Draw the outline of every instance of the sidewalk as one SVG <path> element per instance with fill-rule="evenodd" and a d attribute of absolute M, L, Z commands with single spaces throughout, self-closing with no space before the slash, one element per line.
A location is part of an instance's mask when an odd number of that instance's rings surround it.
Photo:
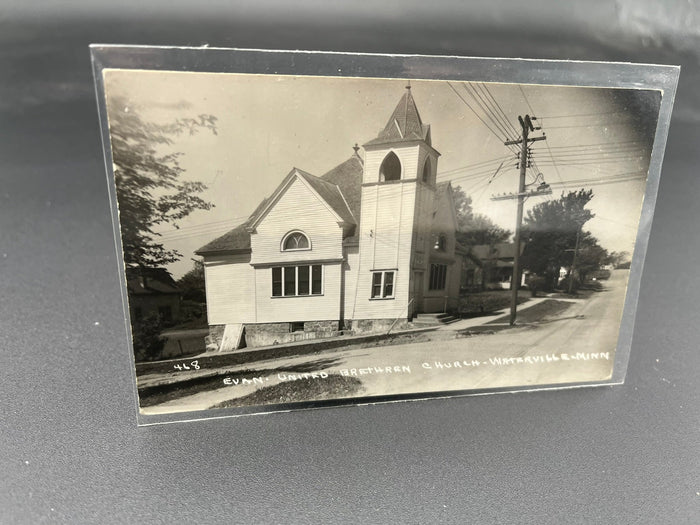
<path fill-rule="evenodd" d="M 461 320 L 448 324 L 393 332 L 388 335 L 384 333 L 340 336 L 331 338 L 301 341 L 282 345 L 274 345 L 223 353 L 219 352 L 209 352 L 190 358 L 139 364 L 136 369 L 143 369 L 136 380 L 140 391 L 166 387 L 180 383 L 194 383 L 218 376 L 233 373 L 238 373 L 286 358 L 300 357 L 313 354 L 318 355 L 330 350 L 340 352 L 354 348 L 359 345 L 386 341 L 388 346 L 403 338 L 430 332 L 441 333 L 441 338 L 450 337 L 449 332 L 458 332 L 478 327 L 500 330 L 510 328 L 509 324 L 492 322 L 507 315 L 507 311 L 501 310 L 495 313 Z M 518 311 L 522 312 L 552 298 L 546 297 L 531 299 L 519 306 Z M 195 361 L 201 368 L 197 370 L 193 369 L 182 371 L 173 368 L 182 362 L 190 364 Z M 556 300 L 576 303 L 582 300 L 557 298 Z"/>

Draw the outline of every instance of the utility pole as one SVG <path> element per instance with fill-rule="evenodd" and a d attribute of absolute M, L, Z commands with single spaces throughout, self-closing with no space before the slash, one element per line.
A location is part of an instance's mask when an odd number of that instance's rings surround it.
<path fill-rule="evenodd" d="M 519 159 L 519 182 L 517 194 L 509 194 L 492 197 L 492 200 L 508 200 L 517 198 L 517 213 L 514 246 L 514 254 L 513 273 L 511 281 L 511 293 L 510 326 L 514 325 L 516 321 L 517 311 L 518 290 L 520 282 L 520 263 L 521 229 L 523 214 L 524 201 L 526 197 L 538 195 L 551 194 L 551 189 L 544 181 L 534 190 L 526 191 L 526 171 L 529 166 L 529 144 L 536 141 L 545 140 L 546 136 L 542 136 L 530 138 L 529 133 L 536 130 L 531 121 L 537 118 L 526 115 L 523 119 L 520 115 L 518 119 L 522 130 L 521 138 L 504 142 L 505 146 L 520 144 L 521 148 Z"/>
<path fill-rule="evenodd" d="M 580 240 L 581 226 L 577 227 L 575 246 L 573 256 L 572 263 L 569 274 L 569 288 L 568 293 L 571 295 L 573 292 L 573 287 L 574 273 L 576 266 Z"/>

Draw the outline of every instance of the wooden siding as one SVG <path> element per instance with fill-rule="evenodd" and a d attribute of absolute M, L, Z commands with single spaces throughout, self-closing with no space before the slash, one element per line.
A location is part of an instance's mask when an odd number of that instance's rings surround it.
<path fill-rule="evenodd" d="M 312 296 L 272 297 L 272 270 L 268 267 L 255 268 L 256 323 L 311 321 L 319 321 L 323 320 L 336 321 L 340 319 L 340 310 L 341 296 L 340 289 L 342 264 L 337 263 L 323 265 L 322 295 Z"/>
<path fill-rule="evenodd" d="M 401 163 L 402 169 L 401 179 L 412 179 L 417 177 L 419 173 L 418 167 L 418 163 L 421 151 L 421 147 L 417 144 L 412 144 L 408 145 L 397 145 L 388 149 L 373 149 L 365 150 L 364 172 L 363 177 L 363 183 L 374 183 L 379 182 L 379 171 L 383 160 L 390 152 L 394 152 L 398 157 Z M 422 170 L 422 163 L 419 168 Z"/>
<path fill-rule="evenodd" d="M 296 178 L 258 225 L 251 237 L 252 258 L 250 263 L 254 265 L 276 263 L 285 264 L 297 261 L 328 260 L 340 260 L 342 256 L 342 239 L 343 231 L 334 214 L 324 202 L 300 179 Z M 292 230 L 299 230 L 306 234 L 311 243 L 311 250 L 281 251 L 281 242 L 284 236 Z"/>
<path fill-rule="evenodd" d="M 344 266 L 344 281 L 345 285 L 344 296 L 344 308 L 343 317 L 346 319 L 352 319 L 355 304 L 359 271 L 359 246 L 346 247 L 346 260 Z"/>
<path fill-rule="evenodd" d="M 205 257 L 204 262 L 208 323 L 214 325 L 255 322 L 255 277 L 253 268 L 249 264 L 250 254 Z"/>
<path fill-rule="evenodd" d="M 416 248 L 426 253 L 421 267 L 427 267 L 430 230 L 429 226 L 432 221 L 434 194 L 433 186 L 419 182 L 426 156 L 431 155 L 433 175 L 437 167 L 437 156 L 424 144 L 412 144 L 366 151 L 363 182 L 369 184 L 362 188 L 362 215 L 360 229 L 360 243 L 359 270 L 352 310 L 347 309 L 346 318 L 369 319 L 405 318 L 410 315 L 413 307 L 408 305 L 413 295 L 413 267 Z M 371 299 L 372 270 L 394 270 L 394 299 Z M 379 180 L 379 167 L 391 150 L 398 156 L 402 165 L 402 181 L 376 184 Z"/>

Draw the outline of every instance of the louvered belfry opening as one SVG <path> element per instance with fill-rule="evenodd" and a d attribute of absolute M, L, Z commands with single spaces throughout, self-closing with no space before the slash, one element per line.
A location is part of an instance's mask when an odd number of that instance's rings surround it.
<path fill-rule="evenodd" d="M 390 152 L 384 159 L 380 168 L 380 180 L 381 182 L 400 180 L 401 176 L 401 164 L 399 159 L 394 152 Z"/>

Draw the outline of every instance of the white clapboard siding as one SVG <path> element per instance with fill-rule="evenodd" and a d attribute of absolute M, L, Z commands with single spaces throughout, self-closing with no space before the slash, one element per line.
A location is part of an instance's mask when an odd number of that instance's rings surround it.
<path fill-rule="evenodd" d="M 379 149 L 366 151 L 364 170 L 364 182 L 372 185 L 363 185 L 362 194 L 363 208 L 360 229 L 360 266 L 352 311 L 348 310 L 346 317 L 358 319 L 378 319 L 404 317 L 408 315 L 412 274 L 411 267 L 412 251 L 415 247 L 414 228 L 416 224 L 416 207 L 420 204 L 422 222 L 431 221 L 427 211 L 432 204 L 432 192 L 416 181 L 422 174 L 423 163 L 430 150 L 425 145 L 414 144 L 410 145 L 394 145 L 388 149 Z M 371 299 L 372 270 L 394 270 L 394 299 Z M 393 150 L 402 164 L 402 182 L 392 182 L 378 185 L 370 184 L 379 182 L 379 170 L 384 158 Z M 426 243 L 427 231 L 423 230 L 422 241 Z M 423 199 L 419 204 L 416 198 Z"/>
<path fill-rule="evenodd" d="M 212 325 L 255 322 L 255 298 L 254 269 L 249 265 L 250 254 L 208 257 L 205 263 L 205 282 L 206 290 L 208 323 Z"/>
<path fill-rule="evenodd" d="M 417 177 L 420 172 L 418 168 L 421 155 L 421 147 L 415 143 L 411 145 L 397 145 L 389 149 L 371 149 L 365 151 L 365 157 L 363 183 L 372 183 L 379 182 L 379 171 L 383 160 L 390 152 L 394 152 L 400 160 L 402 168 L 401 179 L 412 179 Z M 422 164 L 420 164 L 420 169 L 422 172 Z"/>
<path fill-rule="evenodd" d="M 338 224 L 338 220 L 326 203 L 322 200 L 300 179 L 296 178 L 277 202 L 256 227 L 251 237 L 252 255 L 251 264 L 255 265 L 277 263 L 290 263 L 296 261 L 323 260 L 340 260 L 342 256 L 342 228 Z M 311 250 L 281 251 L 281 243 L 286 234 L 294 230 L 302 231 L 311 241 Z"/>
<path fill-rule="evenodd" d="M 272 270 L 268 267 L 259 267 L 255 269 L 256 292 L 257 302 L 256 322 L 263 323 L 324 320 L 339 320 L 341 296 L 340 290 L 341 274 L 342 265 L 339 263 L 323 264 L 322 295 L 316 296 L 282 297 L 272 297 Z"/>
<path fill-rule="evenodd" d="M 344 305 L 344 317 L 347 319 L 352 319 L 355 300 L 356 296 L 359 267 L 359 246 L 346 247 L 346 257 L 344 281 L 345 282 Z"/>

